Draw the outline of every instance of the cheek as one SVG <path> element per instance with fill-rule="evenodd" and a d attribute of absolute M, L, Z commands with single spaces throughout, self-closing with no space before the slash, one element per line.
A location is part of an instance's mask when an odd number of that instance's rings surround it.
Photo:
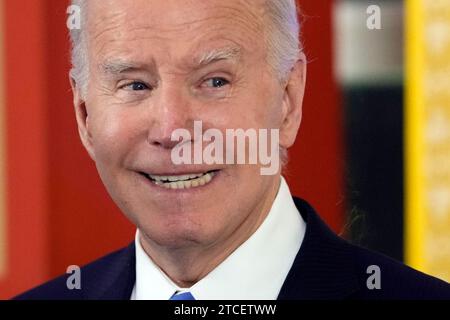
<path fill-rule="evenodd" d="M 96 156 L 96 161 L 104 163 L 120 161 L 126 154 L 131 143 L 138 134 L 137 129 L 137 124 L 133 117 L 123 112 L 103 112 L 101 113 L 94 113 L 90 122 L 94 148 Z"/>
<path fill-rule="evenodd" d="M 259 95 L 252 95 L 234 102 L 228 111 L 224 112 L 214 120 L 214 123 L 219 124 L 220 128 L 229 129 L 236 129 L 240 128 L 247 129 L 255 129 L 271 127 L 274 117 L 275 119 L 273 109 L 264 98 Z"/>
<path fill-rule="evenodd" d="M 244 116 L 244 123 L 252 123 L 253 127 L 258 128 L 280 128 L 282 113 L 282 96 L 279 89 L 273 85 L 267 80 L 266 82 L 266 86 L 259 88 L 254 88 L 254 94 L 247 100 L 242 113 Z"/>
<path fill-rule="evenodd" d="M 263 97 L 265 109 L 266 110 L 265 114 L 266 120 L 268 127 L 275 128 L 279 128 L 281 127 L 283 108 L 283 93 L 278 84 L 275 84 L 268 89 Z"/>

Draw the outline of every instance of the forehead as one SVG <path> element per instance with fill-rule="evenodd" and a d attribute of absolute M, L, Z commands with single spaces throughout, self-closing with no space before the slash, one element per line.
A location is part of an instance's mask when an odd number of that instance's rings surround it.
<path fill-rule="evenodd" d="M 205 44 L 217 42 L 225 42 L 229 45 L 234 44 L 250 51 L 254 50 L 254 46 L 260 43 L 263 35 L 265 0 L 182 0 L 134 0 L 130 1 L 116 0 L 90 0 L 88 6 L 88 38 L 97 54 L 107 51 L 133 48 L 134 51 L 153 49 L 168 53 L 182 51 L 180 47 L 190 46 L 194 48 Z M 132 41 L 135 45 L 139 47 L 133 47 Z"/>

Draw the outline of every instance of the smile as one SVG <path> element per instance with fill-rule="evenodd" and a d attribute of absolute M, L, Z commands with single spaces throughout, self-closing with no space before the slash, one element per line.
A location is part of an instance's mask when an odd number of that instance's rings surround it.
<path fill-rule="evenodd" d="M 155 175 L 147 174 L 143 173 L 151 182 L 158 186 L 169 189 L 186 189 L 198 187 L 203 186 L 207 184 L 212 180 L 216 173 L 216 170 L 208 171 L 209 172 L 195 174 L 175 175 Z"/>

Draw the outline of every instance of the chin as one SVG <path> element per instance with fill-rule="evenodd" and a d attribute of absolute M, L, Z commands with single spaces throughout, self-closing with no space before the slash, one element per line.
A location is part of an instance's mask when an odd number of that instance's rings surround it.
<path fill-rule="evenodd" d="M 204 222 L 204 219 L 195 219 L 186 217 L 189 214 L 183 214 L 183 217 L 176 217 L 173 215 L 169 218 L 167 217 L 158 219 L 153 219 L 146 224 L 142 224 L 139 228 L 141 232 L 145 233 L 146 237 L 160 246 L 175 248 L 180 248 L 197 244 L 204 244 L 209 242 L 212 237 L 211 234 L 214 234 L 214 231 L 207 227 Z"/>

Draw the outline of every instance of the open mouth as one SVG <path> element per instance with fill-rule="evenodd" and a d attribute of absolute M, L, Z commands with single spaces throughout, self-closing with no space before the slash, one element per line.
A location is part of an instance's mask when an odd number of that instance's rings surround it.
<path fill-rule="evenodd" d="M 140 172 L 143 175 L 153 183 L 158 186 L 169 189 L 186 189 L 198 187 L 203 186 L 209 183 L 213 178 L 218 170 L 213 170 L 203 173 L 194 174 L 176 175 L 153 175 Z"/>

